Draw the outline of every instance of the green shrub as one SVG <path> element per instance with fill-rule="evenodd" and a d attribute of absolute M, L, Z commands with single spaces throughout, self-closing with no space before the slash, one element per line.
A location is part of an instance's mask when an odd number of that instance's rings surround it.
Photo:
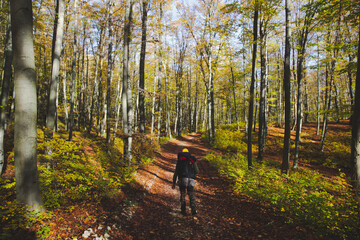
<path fill-rule="evenodd" d="M 244 133 L 238 130 L 237 129 L 237 128 L 232 127 L 224 128 L 226 127 L 222 128 L 217 128 L 215 141 L 213 145 L 214 148 L 224 151 L 237 153 L 235 152 L 241 152 L 245 151 L 247 147 L 243 140 L 244 136 Z"/>
<path fill-rule="evenodd" d="M 360 236 L 358 228 L 360 221 L 359 209 L 360 205 L 354 194 L 347 178 L 341 173 L 339 177 L 327 178 L 320 174 L 310 170 L 300 170 L 292 171 L 289 176 L 281 174 L 278 162 L 269 161 L 265 160 L 261 163 L 255 162 L 252 169 L 248 171 L 247 158 L 238 151 L 235 153 L 229 153 L 223 156 L 208 154 L 205 159 L 213 166 L 216 167 L 221 174 L 224 175 L 232 181 L 234 190 L 240 193 L 270 204 L 286 214 L 297 222 L 307 226 L 321 234 L 336 238 L 347 238 L 351 239 L 355 236 Z M 238 149 L 243 148 L 244 142 L 238 140 L 242 137 L 234 132 L 225 130 L 224 128 L 217 131 L 215 146 L 222 149 L 229 149 L 229 146 L 238 146 Z M 340 143 L 331 145 L 334 151 L 341 156 L 347 153 L 347 149 Z"/>

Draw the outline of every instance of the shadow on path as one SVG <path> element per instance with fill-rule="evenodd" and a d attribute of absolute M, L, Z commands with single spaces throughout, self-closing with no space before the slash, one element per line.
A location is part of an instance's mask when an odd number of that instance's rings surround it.
<path fill-rule="evenodd" d="M 173 140 L 163 146 L 154 162 L 145 168 L 138 171 L 135 182 L 124 191 L 130 201 L 138 202 L 133 206 L 133 214 L 127 221 L 122 223 L 122 230 L 126 230 L 126 235 L 133 239 L 317 239 L 303 228 L 287 223 L 287 219 L 282 216 L 278 212 L 248 198 L 240 195 L 234 194 L 228 181 L 221 176 L 203 159 L 206 154 L 211 151 L 200 139 L 200 135 L 194 134 L 180 139 Z M 178 152 L 184 147 L 187 147 L 191 153 L 198 159 L 200 172 L 195 186 L 197 199 L 198 213 L 197 217 L 189 216 L 182 216 L 180 212 L 179 189 L 171 189 L 172 178 Z"/>

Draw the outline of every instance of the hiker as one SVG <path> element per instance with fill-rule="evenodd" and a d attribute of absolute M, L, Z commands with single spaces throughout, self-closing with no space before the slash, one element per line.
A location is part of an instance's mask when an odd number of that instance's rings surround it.
<path fill-rule="evenodd" d="M 178 158 L 173 178 L 173 182 L 172 189 L 176 189 L 175 188 L 176 181 L 178 177 L 178 183 L 180 190 L 181 213 L 186 216 L 186 203 L 185 196 L 186 198 L 186 191 L 189 195 L 191 211 L 192 215 L 196 215 L 197 211 L 196 210 L 196 206 L 194 190 L 196 174 L 198 174 L 199 170 L 196 162 L 196 158 L 190 154 L 187 148 L 183 148 L 182 152 L 178 153 Z"/>

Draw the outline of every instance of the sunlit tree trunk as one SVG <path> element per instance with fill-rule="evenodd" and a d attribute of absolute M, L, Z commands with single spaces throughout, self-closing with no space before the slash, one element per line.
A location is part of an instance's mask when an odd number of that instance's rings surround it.
<path fill-rule="evenodd" d="M 56 109 L 57 89 L 60 70 L 61 51 L 64 29 L 65 5 L 65 0 L 57 0 L 54 25 L 53 41 L 52 52 L 52 65 L 50 85 L 49 92 L 48 96 L 49 96 L 47 111 L 46 126 L 48 130 L 51 138 L 55 124 L 56 114 L 57 109 Z"/>
<path fill-rule="evenodd" d="M 249 107 L 248 124 L 247 148 L 248 152 L 247 154 L 248 162 L 248 167 L 251 168 L 252 166 L 252 130 L 254 115 L 254 106 L 255 84 L 255 78 L 256 72 L 255 73 L 256 62 L 257 46 L 258 18 L 258 2 L 259 1 L 255 0 L 255 10 L 254 14 L 253 31 L 253 42 L 252 63 L 252 71 L 250 89 Z"/>
<path fill-rule="evenodd" d="M 233 71 L 233 67 L 231 67 L 230 70 L 231 70 L 232 82 L 232 90 L 234 103 L 235 117 L 238 130 L 239 130 L 239 121 L 237 107 L 236 89 L 235 91 L 236 87 L 236 83 Z"/>
<path fill-rule="evenodd" d="M 15 102 L 15 127 L 14 144 L 15 150 L 14 154 L 15 162 L 16 194 L 18 200 L 23 203 L 30 206 L 34 211 L 43 211 L 44 209 L 39 187 L 37 164 L 37 110 L 36 79 L 33 36 L 33 27 L 32 2 L 29 0 L 11 0 L 11 14 L 14 60 L 14 80 L 16 97 Z"/>
<path fill-rule="evenodd" d="M 124 32 L 124 37 L 123 60 L 123 80 L 122 103 L 123 121 L 124 143 L 124 156 L 128 161 L 130 165 L 132 162 L 132 145 L 133 123 L 133 118 L 134 116 L 132 98 L 132 91 L 130 81 L 129 67 L 130 51 L 129 52 L 131 37 L 131 30 L 133 7 L 133 0 L 127 0 L 125 9 Z"/>
<path fill-rule="evenodd" d="M 145 67 L 146 51 L 147 29 L 147 22 L 148 4 L 148 0 L 143 0 L 142 3 L 142 28 L 141 49 L 140 54 L 139 75 L 139 108 L 140 128 L 139 126 L 140 133 L 145 133 Z"/>
<path fill-rule="evenodd" d="M 70 87 L 70 118 L 69 135 L 68 140 L 72 142 L 74 123 L 74 112 L 76 85 L 76 60 L 78 51 L 77 44 L 77 10 L 77 0 L 75 0 L 74 3 L 75 21 L 74 28 L 74 35 L 73 50 L 72 69 L 72 73 Z"/>
<path fill-rule="evenodd" d="M 266 26 L 263 20 L 260 23 L 260 42 L 261 44 L 260 49 L 261 69 L 260 92 L 259 116 L 259 120 L 258 143 L 258 161 L 262 161 L 264 157 L 264 149 L 266 141 L 266 131 L 267 125 L 266 127 L 267 122 L 266 120 L 267 98 L 267 84 L 268 86 L 267 78 L 267 74 L 266 67 L 267 69 L 266 56 L 266 30 Z"/>
<path fill-rule="evenodd" d="M 282 98 L 283 94 L 281 81 L 280 66 L 280 52 L 279 55 L 279 59 L 277 64 L 278 82 L 278 97 L 277 101 L 278 117 L 278 125 L 281 129 L 282 126 L 283 118 L 283 108 L 282 110 L 283 103 Z"/>
<path fill-rule="evenodd" d="M 281 169 L 283 173 L 288 174 L 289 172 L 290 147 L 290 140 L 291 108 L 291 99 L 290 74 L 291 76 L 290 67 L 290 28 L 289 23 L 290 13 L 288 5 L 288 0 L 285 0 L 286 27 L 285 38 L 285 45 L 284 68 L 284 81 L 283 85 L 285 97 L 285 129 L 284 140 L 283 157 L 282 162 Z"/>
<path fill-rule="evenodd" d="M 325 144 L 326 137 L 327 135 L 328 119 L 328 115 L 330 110 L 331 104 L 331 96 L 332 90 L 334 83 L 335 68 L 336 64 L 336 58 L 337 60 L 339 50 L 335 48 L 332 51 L 330 71 L 330 78 L 328 96 L 327 110 L 325 111 L 323 127 L 321 142 L 321 152 L 323 152 Z M 340 7 L 339 13 L 339 17 L 337 23 L 337 27 L 335 39 L 333 44 L 337 47 L 340 41 L 340 33 L 341 13 L 341 9 Z M 328 40 L 331 45 L 330 37 L 330 33 L 328 33 Z M 326 76 L 328 75 L 327 73 Z"/>
<path fill-rule="evenodd" d="M 108 59 L 107 80 L 107 84 L 106 105 L 107 103 L 106 112 L 106 140 L 107 144 L 110 144 L 111 138 L 111 85 L 113 74 L 113 40 L 112 23 L 113 7 L 114 3 L 110 0 L 109 0 L 108 5 L 108 9 L 109 13 L 108 18 L 108 32 L 109 36 L 108 55 Z"/>

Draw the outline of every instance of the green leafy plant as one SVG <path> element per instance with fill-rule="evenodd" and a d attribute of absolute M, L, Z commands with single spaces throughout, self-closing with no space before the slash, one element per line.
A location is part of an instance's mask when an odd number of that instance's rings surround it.
<path fill-rule="evenodd" d="M 234 190 L 241 193 L 268 203 L 283 212 L 296 221 L 309 227 L 323 235 L 331 236 L 337 238 L 347 238 L 350 236 L 359 236 L 358 224 L 360 223 L 359 202 L 354 195 L 348 180 L 343 172 L 339 177 L 327 178 L 320 174 L 311 170 L 301 169 L 294 171 L 288 176 L 282 175 L 279 169 L 279 163 L 266 160 L 261 163 L 255 162 L 252 170 L 248 170 L 246 157 L 239 153 L 230 153 L 223 155 L 208 154 L 206 158 L 220 173 L 230 179 L 233 183 Z M 218 141 L 226 140 L 228 142 L 233 141 L 229 135 L 233 133 L 222 130 L 218 130 L 216 136 Z M 341 154 L 347 148 L 333 148 L 335 152 Z"/>

